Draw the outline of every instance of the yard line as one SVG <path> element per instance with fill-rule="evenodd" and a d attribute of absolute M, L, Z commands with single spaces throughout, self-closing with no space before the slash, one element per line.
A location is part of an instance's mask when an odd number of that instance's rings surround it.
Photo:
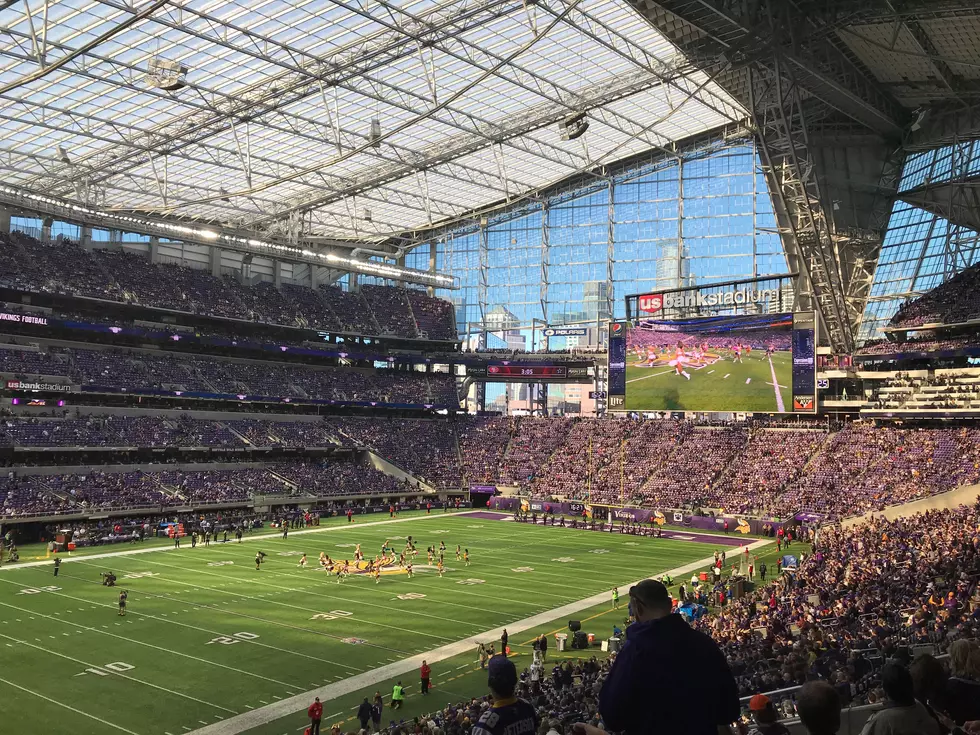
<path fill-rule="evenodd" d="M 444 636 L 428 633 L 360 618 L 359 622 L 389 629 L 396 630 L 416 636 L 422 636 L 447 641 L 451 639 Z M 298 610 L 315 614 L 322 613 L 321 609 L 311 608 L 270 599 L 261 599 L 265 603 Z M 209 592 L 215 592 L 214 588 L 168 578 L 169 583 L 182 585 Z M 390 607 L 384 605 L 346 598 L 332 598 L 326 594 L 321 596 L 384 609 L 390 612 Z M 308 595 L 317 595 L 318 593 L 303 589 L 277 587 L 281 591 L 298 592 Z M 223 590 L 222 594 L 253 600 L 259 599 L 246 594 Z M 160 562 L 146 562 L 154 565 L 180 569 L 186 572 L 187 568 L 177 567 Z M 193 573 L 213 576 L 221 576 L 214 573 L 195 569 Z M 276 588 L 276 585 L 265 583 L 253 578 L 252 583 Z M 427 617 L 432 617 L 444 622 L 446 618 L 418 613 Z"/>
<path fill-rule="evenodd" d="M 14 688 L 81 715 L 99 722 L 114 729 L 133 735 L 138 735 L 140 734 L 86 712 L 75 708 L 60 701 L 45 696 L 36 691 L 21 686 L 0 677 L 0 682 Z"/>
<path fill-rule="evenodd" d="M 378 521 L 331 526 L 309 528 L 290 532 L 290 537 L 298 535 L 339 532 L 347 530 L 415 521 L 443 519 L 469 513 L 474 511 L 462 511 L 450 514 L 434 515 L 422 515 Z M 177 549 L 172 546 L 156 546 L 149 548 L 142 548 L 73 557 L 69 555 L 61 555 L 62 563 L 67 563 L 85 560 L 91 560 L 156 552 L 175 551 L 190 551 L 190 547 L 184 547 Z M 30 562 L 20 562 L 16 565 L 0 565 L 0 572 L 16 569 L 50 565 L 53 560 L 42 560 Z M 257 534 L 243 537 L 243 542 L 264 541 L 276 538 L 281 538 L 281 532 Z M 227 547 L 237 546 L 237 543 L 228 542 Z"/>
<path fill-rule="evenodd" d="M 772 382 L 774 385 L 774 390 L 778 412 L 785 412 L 785 407 L 782 397 L 781 392 L 779 389 L 778 383 L 771 357 L 768 359 L 772 378 Z"/>
<path fill-rule="evenodd" d="M 711 374 L 715 372 L 715 370 L 711 370 L 706 374 Z"/>
<path fill-rule="evenodd" d="M 139 618 L 148 618 L 162 623 L 166 623 L 207 633 L 214 636 L 225 635 L 226 631 L 219 631 L 199 626 L 162 618 L 156 615 L 138 612 L 130 609 L 127 615 L 133 615 Z M 346 670 L 353 668 L 336 661 L 306 654 L 301 651 L 288 650 L 289 654 L 331 665 L 342 667 Z M 271 649 L 278 653 L 283 653 L 283 648 L 266 644 L 256 640 L 242 640 L 243 643 L 257 646 L 262 648 Z M 327 635 L 319 631 L 294 626 L 278 624 L 283 627 L 318 635 Z M 60 592 L 53 592 L 49 594 L 68 599 L 79 600 L 79 598 Z M 111 609 L 116 607 L 111 603 L 104 603 L 101 607 Z M 146 593 L 141 593 L 160 599 L 170 599 L 162 595 L 150 595 Z M 8 580 L 0 579 L 0 582 L 17 585 L 18 583 Z M 214 609 L 210 606 L 202 604 L 198 606 L 205 609 Z M 244 617 L 254 619 L 252 616 L 242 615 Z"/>
<path fill-rule="evenodd" d="M 189 695 L 174 691 L 162 686 L 119 672 L 113 672 L 115 675 L 133 682 L 166 692 L 175 696 L 187 699 L 216 709 L 235 714 L 235 711 L 219 705 Z M 0 638 L 7 638 L 8 640 L 16 642 L 60 658 L 68 660 L 87 667 L 93 667 L 98 668 L 96 665 L 37 645 L 8 636 L 0 634 Z"/>
<path fill-rule="evenodd" d="M 556 619 L 562 619 L 599 604 L 608 604 L 608 591 L 604 590 L 592 596 L 485 632 L 394 663 L 386 665 L 261 708 L 240 714 L 223 721 L 195 731 L 195 735 L 234 735 L 305 709 L 312 697 L 320 697 L 321 701 L 328 701 L 375 685 L 390 678 L 407 674 L 416 670 L 423 659 L 432 664 L 473 650 L 478 643 L 489 638 L 499 638 L 505 626 L 512 636 Z M 666 572 L 673 577 L 678 577 L 700 569 L 714 562 L 714 557 L 708 557 Z M 757 540 L 748 545 L 749 550 L 767 545 L 768 540 Z"/>
<path fill-rule="evenodd" d="M 662 372 L 632 379 L 626 381 L 627 384 L 634 382 L 664 375 L 674 372 L 674 370 L 670 370 Z"/>
<path fill-rule="evenodd" d="M 237 666 L 233 667 L 204 658 L 181 652 L 171 647 L 166 648 L 149 643 L 129 638 L 124 636 L 88 626 L 68 620 L 44 615 L 43 617 L 68 625 L 73 626 L 82 630 L 112 637 L 169 654 L 194 660 L 203 663 L 232 671 L 287 687 L 294 686 L 282 681 L 248 671 Z M 23 609 L 7 603 L 0 602 L 1 606 L 25 612 Z"/>

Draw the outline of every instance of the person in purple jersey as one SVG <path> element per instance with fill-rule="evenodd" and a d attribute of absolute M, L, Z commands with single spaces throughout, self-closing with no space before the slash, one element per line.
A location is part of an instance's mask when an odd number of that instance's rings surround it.
<path fill-rule="evenodd" d="M 493 703 L 492 707 L 483 713 L 471 731 L 471 735 L 535 735 L 539 725 L 539 719 L 533 706 L 527 702 L 516 697 L 514 693 L 518 680 L 516 668 L 513 662 L 505 656 L 499 655 L 490 659 L 488 671 L 488 685 Z"/>

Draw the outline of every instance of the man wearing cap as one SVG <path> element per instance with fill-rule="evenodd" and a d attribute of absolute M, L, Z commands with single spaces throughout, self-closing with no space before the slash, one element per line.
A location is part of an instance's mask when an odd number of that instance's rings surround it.
<path fill-rule="evenodd" d="M 599 709 L 607 730 L 623 731 L 628 735 L 644 735 L 655 732 L 671 733 L 682 732 L 686 735 L 715 735 L 729 732 L 728 725 L 738 719 L 740 712 L 736 683 L 718 646 L 707 636 L 691 628 L 681 616 L 672 613 L 672 599 L 662 582 L 647 579 L 629 589 L 630 611 L 635 621 L 627 630 L 627 640 L 618 655 L 601 689 Z"/>
<path fill-rule="evenodd" d="M 488 670 L 488 685 L 493 703 L 492 707 L 484 712 L 472 729 L 471 735 L 535 735 L 539 725 L 539 719 L 534 707 L 527 702 L 517 698 L 514 694 L 518 679 L 516 668 L 513 661 L 504 656 L 497 656 L 490 659 Z"/>
<path fill-rule="evenodd" d="M 778 715 L 770 698 L 763 694 L 756 694 L 750 699 L 749 708 L 754 720 L 753 726 L 749 731 L 749 735 L 790 735 L 789 730 L 778 722 Z"/>

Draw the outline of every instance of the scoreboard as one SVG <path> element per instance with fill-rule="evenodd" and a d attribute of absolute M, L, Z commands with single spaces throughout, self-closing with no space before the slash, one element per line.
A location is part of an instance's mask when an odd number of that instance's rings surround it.
<path fill-rule="evenodd" d="M 592 380 L 594 376 L 587 365 L 566 365 L 505 361 L 467 364 L 467 376 L 488 382 L 587 382 Z"/>

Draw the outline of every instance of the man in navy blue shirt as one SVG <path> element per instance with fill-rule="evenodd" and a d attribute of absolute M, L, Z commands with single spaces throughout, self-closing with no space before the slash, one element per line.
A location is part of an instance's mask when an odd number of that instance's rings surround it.
<path fill-rule="evenodd" d="M 518 680 L 515 664 L 504 655 L 497 655 L 490 659 L 488 670 L 488 684 L 493 702 L 492 708 L 483 713 L 471 731 L 472 735 L 535 735 L 539 725 L 539 720 L 535 709 L 529 703 L 513 696 Z"/>
<path fill-rule="evenodd" d="M 636 622 L 628 627 L 626 643 L 618 654 L 600 693 L 600 711 L 606 730 L 624 731 L 628 735 L 646 735 L 650 733 L 683 733 L 687 735 L 716 735 L 729 732 L 729 725 L 740 716 L 737 686 L 722 652 L 711 638 L 691 628 L 680 614 L 672 614 L 672 600 L 665 586 L 656 580 L 646 580 L 630 588 L 630 609 Z"/>

